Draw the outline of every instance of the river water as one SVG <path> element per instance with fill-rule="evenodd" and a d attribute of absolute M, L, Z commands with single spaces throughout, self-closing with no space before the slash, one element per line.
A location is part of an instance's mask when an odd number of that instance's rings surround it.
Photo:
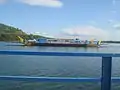
<path fill-rule="evenodd" d="M 101 58 L 91 57 L 60 57 L 36 56 L 12 56 L 0 55 L 0 75 L 13 75 L 20 76 L 18 75 L 27 76 L 47 76 L 54 77 L 52 76 L 61 77 L 100 77 L 101 73 Z M 0 81 L 0 90 L 100 90 L 100 83 L 55 83 L 37 82 L 33 82 L 13 81 Z M 16 43 L 10 43 L 0 42 L 0 50 L 13 50 L 32 51 L 43 51 L 48 52 L 46 51 L 53 52 L 92 52 L 101 53 L 99 52 L 106 53 L 120 53 L 120 45 L 118 44 L 110 44 L 97 48 L 82 48 L 62 47 L 35 47 L 19 46 L 18 47 Z M 120 76 L 120 58 L 113 58 L 113 67 L 112 76 Z M 112 86 L 112 90 L 120 90 L 120 83 L 113 83 Z"/>

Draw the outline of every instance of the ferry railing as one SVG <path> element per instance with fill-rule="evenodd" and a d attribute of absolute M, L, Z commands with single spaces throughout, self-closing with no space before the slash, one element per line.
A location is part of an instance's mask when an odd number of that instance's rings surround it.
<path fill-rule="evenodd" d="M 61 77 L 39 77 L 23 76 L 0 76 L 0 80 L 13 80 L 22 81 L 20 80 L 25 81 L 31 81 L 40 82 L 38 81 L 43 82 L 101 82 L 101 90 L 111 90 L 111 82 L 120 82 L 120 77 L 111 77 L 112 61 L 112 57 L 120 57 L 120 54 L 116 53 L 76 53 L 60 52 L 37 52 L 21 51 L 0 51 L 0 55 L 27 55 L 42 56 L 65 56 L 80 57 L 102 57 L 102 72 L 101 77 L 95 78 L 82 78 L 84 77 L 79 78 L 75 78 Z"/>

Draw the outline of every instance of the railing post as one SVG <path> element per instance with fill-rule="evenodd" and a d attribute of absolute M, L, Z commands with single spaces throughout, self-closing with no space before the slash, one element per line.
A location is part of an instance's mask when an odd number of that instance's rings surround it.
<path fill-rule="evenodd" d="M 102 72 L 101 85 L 101 90 L 111 90 L 111 76 L 112 62 L 112 57 L 102 57 Z"/>

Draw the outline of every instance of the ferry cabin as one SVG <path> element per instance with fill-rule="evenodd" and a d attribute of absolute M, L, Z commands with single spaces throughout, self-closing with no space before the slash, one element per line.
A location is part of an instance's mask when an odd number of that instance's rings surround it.
<path fill-rule="evenodd" d="M 98 42 L 99 41 L 94 40 L 93 42 L 93 40 L 91 41 L 86 40 L 74 39 L 48 39 L 40 38 L 42 39 L 38 39 L 37 42 L 40 43 L 54 43 L 58 44 L 56 43 L 65 44 L 96 44 L 97 46 Z"/>

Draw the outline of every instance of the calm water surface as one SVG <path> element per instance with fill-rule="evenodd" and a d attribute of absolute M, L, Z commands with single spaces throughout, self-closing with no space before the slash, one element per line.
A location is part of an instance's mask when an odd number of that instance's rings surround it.
<path fill-rule="evenodd" d="M 101 58 L 85 57 L 46 57 L 40 56 L 10 56 L 0 55 L 0 75 L 15 75 L 34 76 L 49 76 L 54 77 L 52 76 L 61 77 L 100 77 L 101 71 Z M 100 83 L 51 83 L 33 82 L 7 81 L 0 81 L 0 90 L 100 90 Z M 0 42 L 0 50 L 14 50 L 33 51 L 46 51 L 52 52 L 56 51 L 63 52 L 93 52 L 100 53 L 98 52 L 107 53 L 120 53 L 120 45 L 118 44 L 110 44 L 103 47 L 97 48 L 80 48 L 60 47 L 31 47 L 15 46 L 18 44 L 14 43 L 10 43 Z M 120 76 L 120 58 L 113 58 L 113 69 L 112 76 Z M 113 84 L 112 90 L 120 90 L 120 83 L 116 83 L 118 84 Z"/>

